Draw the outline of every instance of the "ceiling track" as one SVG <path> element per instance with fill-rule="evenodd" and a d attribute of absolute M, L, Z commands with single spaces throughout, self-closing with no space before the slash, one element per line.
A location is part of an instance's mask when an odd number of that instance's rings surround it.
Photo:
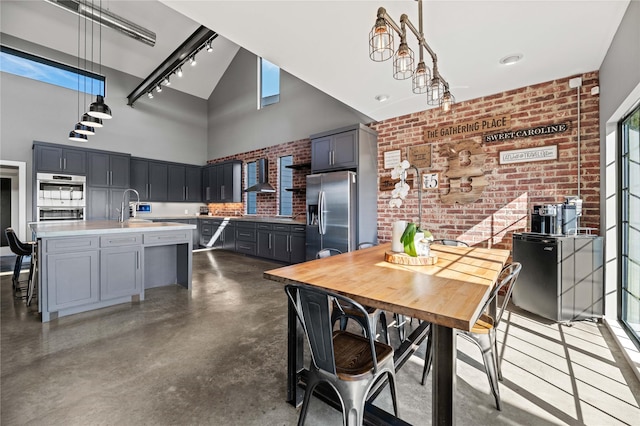
<path fill-rule="evenodd" d="M 100 25 L 120 32 L 134 39 L 150 46 L 154 46 L 156 41 L 156 33 L 140 26 L 107 10 L 95 6 L 91 3 L 86 1 L 70 0 L 43 0 L 65 10 L 85 18 Z"/>
<path fill-rule="evenodd" d="M 168 77 L 184 64 L 188 59 L 192 57 L 218 36 L 218 34 L 204 26 L 201 26 L 186 40 L 168 57 L 146 78 L 127 96 L 129 106 L 133 106 L 134 102 L 140 97 L 161 84 L 164 79 Z"/>

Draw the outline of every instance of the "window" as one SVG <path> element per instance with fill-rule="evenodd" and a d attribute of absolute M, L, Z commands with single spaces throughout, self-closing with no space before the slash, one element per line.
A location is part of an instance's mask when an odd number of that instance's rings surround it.
<path fill-rule="evenodd" d="M 104 95 L 105 78 L 97 74 L 62 64 L 4 46 L 0 46 L 0 71 L 78 91 L 93 95 Z"/>
<path fill-rule="evenodd" d="M 636 339 L 636 344 L 640 344 L 640 105 L 621 122 L 621 206 L 620 210 L 622 227 L 621 234 L 621 296 L 621 320 Z"/>
<path fill-rule="evenodd" d="M 258 106 L 258 110 L 269 105 L 274 104 L 279 102 L 280 86 L 280 68 L 264 59 L 259 57 L 258 60 L 258 91 L 259 95 Z"/>
<path fill-rule="evenodd" d="M 293 169 L 286 167 L 293 164 L 293 156 L 289 155 L 290 156 L 284 156 L 279 158 L 279 198 L 280 201 L 279 206 L 279 215 L 291 216 L 293 211 L 293 201 L 292 192 L 285 189 L 289 188 L 290 190 L 293 186 Z"/>
<path fill-rule="evenodd" d="M 247 184 L 247 188 L 251 187 L 257 183 L 257 161 L 247 163 L 246 168 Z M 257 214 L 257 201 L 255 192 L 246 192 L 246 214 Z"/>

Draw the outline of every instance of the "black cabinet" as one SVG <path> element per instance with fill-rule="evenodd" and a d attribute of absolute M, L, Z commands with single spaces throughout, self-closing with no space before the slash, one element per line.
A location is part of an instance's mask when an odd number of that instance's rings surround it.
<path fill-rule="evenodd" d="M 255 222 L 239 221 L 236 224 L 236 252 L 252 255 L 256 255 L 257 252 L 256 247 L 257 235 L 256 224 Z"/>
<path fill-rule="evenodd" d="M 167 169 L 168 182 L 167 189 L 167 200 L 171 202 L 174 201 L 179 202 L 183 201 L 196 202 L 202 201 L 201 190 L 201 168 L 197 166 L 193 166 L 176 164 L 168 164 Z"/>
<path fill-rule="evenodd" d="M 203 172 L 204 192 L 204 201 L 211 203 L 237 203 L 242 202 L 242 182 L 241 178 L 242 162 L 235 160 L 207 166 Z"/>
<path fill-rule="evenodd" d="M 358 138 L 357 130 L 351 130 L 349 131 L 312 139 L 312 172 L 318 171 L 339 170 L 358 167 Z"/>
<path fill-rule="evenodd" d="M 138 158 L 132 158 L 130 165 L 131 172 L 130 179 L 130 186 L 140 194 L 140 201 L 168 201 L 168 164 L 163 162 Z"/>
<path fill-rule="evenodd" d="M 79 149 L 65 148 L 61 146 L 54 146 L 46 144 L 33 144 L 35 164 L 36 172 L 46 172 L 61 173 L 77 175 L 85 175 L 87 170 L 86 165 L 86 151 Z"/>
<path fill-rule="evenodd" d="M 262 223 L 258 222 L 256 225 L 257 234 L 256 252 L 257 256 L 288 263 L 298 263 L 305 260 L 305 227 L 301 225 L 294 225 L 274 223 Z"/>
<path fill-rule="evenodd" d="M 306 244 L 306 227 L 303 225 L 291 225 L 290 228 L 289 245 L 290 255 L 289 262 L 293 264 L 296 263 L 300 263 L 305 261 L 306 257 L 305 253 L 306 249 L 305 242 Z"/>
<path fill-rule="evenodd" d="M 89 187 L 101 187 L 128 188 L 130 179 L 130 155 L 125 155 L 94 152 L 87 152 L 87 158 L 88 164 L 87 183 Z"/>

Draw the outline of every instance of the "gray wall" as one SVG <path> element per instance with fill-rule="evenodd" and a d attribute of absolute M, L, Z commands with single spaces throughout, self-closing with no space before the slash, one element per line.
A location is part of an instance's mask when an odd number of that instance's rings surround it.
<path fill-rule="evenodd" d="M 104 121 L 105 125 L 89 138 L 88 143 L 71 142 L 66 137 L 79 119 L 77 91 L 56 86 L 5 73 L 0 74 L 0 157 L 4 160 L 27 162 L 28 214 L 30 221 L 31 207 L 32 141 L 39 141 L 128 153 L 137 156 L 200 165 L 204 164 L 207 158 L 207 101 L 168 88 L 152 100 L 141 98 L 132 109 L 128 106 L 126 97 L 140 82 L 139 78 L 114 70 L 103 67 L 102 71 L 107 77 L 106 103 L 112 109 L 113 119 Z M 4 45 L 71 65 L 77 65 L 76 58 L 0 33 Z M 95 99 L 80 97 L 80 109 L 84 108 Z"/>
<path fill-rule="evenodd" d="M 600 129 L 601 159 L 600 163 L 601 173 L 601 220 L 600 229 L 606 229 L 605 272 L 605 316 L 616 320 L 618 314 L 618 241 L 619 224 L 617 220 L 617 204 L 619 195 L 616 181 L 618 168 L 619 144 L 615 134 L 617 122 L 630 111 L 640 98 L 640 1 L 631 1 L 600 69 Z M 608 141 L 610 145 L 614 144 L 617 146 L 607 146 Z M 607 135 L 611 135 L 607 141 Z"/>
<path fill-rule="evenodd" d="M 208 159 L 214 159 L 250 151 L 256 149 L 306 138 L 313 134 L 358 123 L 369 123 L 371 119 L 281 69 L 280 102 L 260 110 L 257 109 L 257 59 L 255 55 L 241 48 L 227 70 L 209 99 L 208 124 Z"/>

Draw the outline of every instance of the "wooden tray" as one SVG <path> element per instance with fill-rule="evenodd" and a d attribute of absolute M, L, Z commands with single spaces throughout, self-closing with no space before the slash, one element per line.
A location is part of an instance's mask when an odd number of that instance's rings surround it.
<path fill-rule="evenodd" d="M 433 265 L 438 261 L 438 257 L 434 255 L 426 256 L 422 256 L 412 257 L 405 253 L 400 253 L 389 251 L 385 251 L 385 261 L 396 264 L 411 265 Z"/>

